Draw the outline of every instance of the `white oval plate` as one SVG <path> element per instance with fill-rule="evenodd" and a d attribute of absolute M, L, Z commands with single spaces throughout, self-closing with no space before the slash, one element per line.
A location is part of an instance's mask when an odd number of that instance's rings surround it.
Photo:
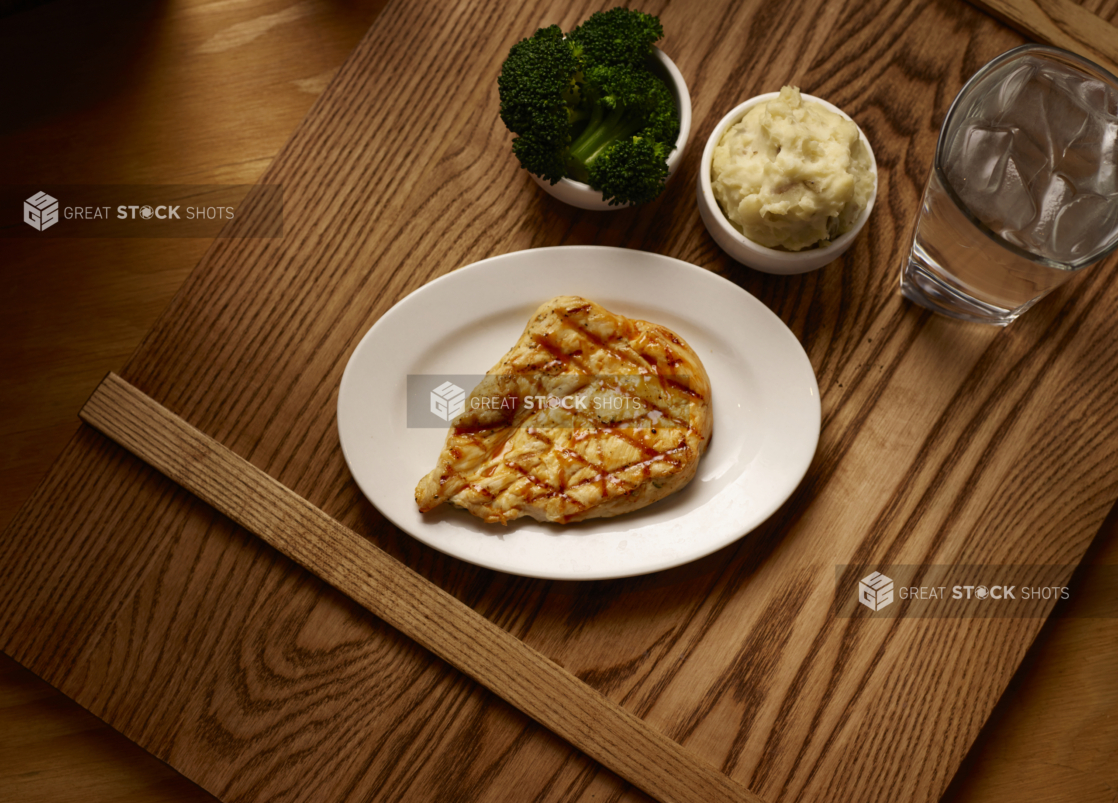
<path fill-rule="evenodd" d="M 484 567 L 529 577 L 571 580 L 618 578 L 666 569 L 706 556 L 756 528 L 789 497 L 806 473 L 819 440 L 821 409 L 815 373 L 800 343 L 779 318 L 753 296 L 712 272 L 675 259 L 637 250 L 592 246 L 532 249 L 487 259 L 434 280 L 400 301 L 367 332 L 350 358 L 339 388 L 338 427 L 345 460 L 364 495 L 395 525 L 436 550 Z M 581 295 L 616 313 L 661 324 L 679 333 L 700 356 L 711 380 L 714 412 L 713 438 L 694 479 L 686 488 L 648 507 L 620 516 L 560 526 L 522 518 L 506 526 L 486 524 L 462 510 L 445 507 L 421 515 L 414 500 L 415 484 L 436 465 L 447 430 L 407 427 L 406 394 L 408 374 L 485 374 L 518 340 L 534 309 L 558 295 Z"/>

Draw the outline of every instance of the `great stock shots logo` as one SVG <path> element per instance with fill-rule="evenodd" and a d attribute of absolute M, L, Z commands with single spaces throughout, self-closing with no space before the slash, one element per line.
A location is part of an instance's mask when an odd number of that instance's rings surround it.
<path fill-rule="evenodd" d="M 875 571 L 862 579 L 859 583 L 858 594 L 858 599 L 861 604 L 876 612 L 894 601 L 894 585 L 893 580 L 879 572 Z"/>
<path fill-rule="evenodd" d="M 1089 596 L 1073 602 L 1069 582 L 1077 567 L 1073 565 L 1047 564 L 878 564 L 836 565 L 834 611 L 839 617 L 908 618 L 1004 618 L 1049 617 L 1059 604 L 1062 615 L 1082 615 L 1118 619 L 1118 594 L 1097 601 Z M 1118 581 L 1118 564 L 1111 575 Z"/>
<path fill-rule="evenodd" d="M 58 222 L 59 216 L 59 204 L 57 199 L 41 191 L 26 200 L 24 204 L 24 222 L 39 231 L 43 231 Z"/>
<path fill-rule="evenodd" d="M 0 238 L 208 238 L 278 238 L 283 236 L 283 185 L 219 185 L 7 184 L 0 182 Z"/>
<path fill-rule="evenodd" d="M 584 376 L 557 387 L 548 388 L 549 375 L 522 372 L 517 374 L 407 374 L 406 401 L 407 428 L 445 429 L 448 423 L 475 431 L 493 428 L 564 429 L 639 428 L 655 431 L 685 426 L 689 413 L 676 405 L 673 415 L 657 407 L 652 400 L 658 398 L 658 382 L 651 376 Z"/>
<path fill-rule="evenodd" d="M 447 380 L 430 392 L 430 411 L 444 421 L 448 422 L 460 415 L 465 409 L 465 390 Z"/>

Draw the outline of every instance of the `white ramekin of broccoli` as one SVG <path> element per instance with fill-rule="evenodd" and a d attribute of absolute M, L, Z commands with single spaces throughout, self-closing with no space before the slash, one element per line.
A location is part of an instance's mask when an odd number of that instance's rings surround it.
<path fill-rule="evenodd" d="M 511 145 L 515 156 L 541 187 L 561 200 L 584 209 L 606 209 L 646 203 L 658 197 L 682 155 L 691 125 L 691 106 L 686 84 L 676 65 L 654 44 L 664 36 L 659 18 L 643 12 L 617 8 L 595 14 L 566 35 L 554 24 L 513 45 L 498 78 L 502 121 L 515 136 Z"/>

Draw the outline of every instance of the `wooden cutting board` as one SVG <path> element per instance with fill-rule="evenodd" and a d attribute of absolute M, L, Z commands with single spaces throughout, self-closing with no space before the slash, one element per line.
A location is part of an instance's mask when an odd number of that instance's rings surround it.
<path fill-rule="evenodd" d="M 391 3 L 266 175 L 286 190 L 283 240 L 218 240 L 124 372 L 137 387 L 691 751 L 770 800 L 935 800 L 946 785 L 1044 620 L 835 618 L 835 565 L 855 563 L 1054 563 L 1075 565 L 1118 494 L 1115 382 L 1118 289 L 1106 280 L 1115 260 L 1075 279 L 1007 330 L 989 330 L 934 318 L 900 301 L 895 281 L 942 116 L 958 88 L 982 63 L 1021 39 L 974 9 L 958 3 L 841 5 L 818 2 L 658 5 L 669 35 L 663 43 L 691 86 L 696 124 L 688 157 L 665 197 L 646 210 L 580 213 L 545 198 L 513 163 L 492 83 L 508 45 L 545 23 L 573 24 L 593 10 L 588 6 Z M 798 493 L 757 532 L 705 560 L 653 576 L 611 582 L 550 583 L 484 571 L 434 553 L 389 525 L 357 492 L 339 451 L 333 413 L 338 379 L 355 342 L 394 301 L 434 277 L 484 257 L 530 247 L 587 243 L 638 247 L 695 262 L 742 285 L 780 315 L 804 344 L 818 376 L 825 413 L 819 453 Z M 90 430 L 82 431 L 0 541 L 0 647 L 124 733 L 224 800 L 641 800 L 618 779 Z M 692 192 L 701 143 L 725 109 L 786 82 L 832 101 L 852 114 L 872 141 L 881 171 L 881 199 L 864 236 L 838 265 L 801 277 L 763 277 L 725 259 L 700 224 Z"/>

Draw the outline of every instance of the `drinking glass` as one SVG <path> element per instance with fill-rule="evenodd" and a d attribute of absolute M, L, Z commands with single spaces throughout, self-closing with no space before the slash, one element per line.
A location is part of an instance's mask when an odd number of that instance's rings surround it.
<path fill-rule="evenodd" d="M 1060 48 L 1027 44 L 1004 53 L 980 69 L 960 91 L 943 122 L 910 249 L 901 270 L 901 291 L 907 299 L 945 315 L 980 322 L 1005 326 L 1078 271 L 1103 259 L 1118 246 L 1118 79 L 1102 67 Z"/>

